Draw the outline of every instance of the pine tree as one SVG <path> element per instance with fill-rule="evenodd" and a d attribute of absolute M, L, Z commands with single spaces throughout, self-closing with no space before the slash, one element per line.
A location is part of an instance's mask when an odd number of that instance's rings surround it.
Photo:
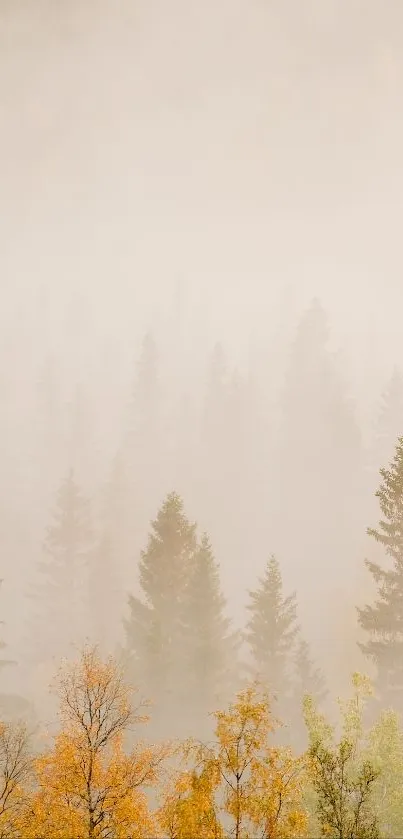
<path fill-rule="evenodd" d="M 35 600 L 37 608 L 35 627 L 32 632 L 35 643 L 34 657 L 40 661 L 48 659 L 53 655 L 59 656 L 70 652 L 72 643 L 82 639 L 87 629 L 86 623 L 89 552 L 93 547 L 93 538 L 88 500 L 82 496 L 71 469 L 58 490 L 52 524 L 48 528 L 43 547 L 45 559 L 39 563 L 41 579 L 37 589 Z"/>
<path fill-rule="evenodd" d="M 338 356 L 330 349 L 331 336 L 326 314 L 319 301 L 314 300 L 299 323 L 295 340 L 291 346 L 282 399 L 280 421 L 280 437 L 274 459 L 272 540 L 280 545 L 284 554 L 304 563 L 305 573 L 315 576 L 315 587 L 305 591 L 299 605 L 301 617 L 307 632 L 313 637 L 319 621 L 321 628 L 319 641 L 324 659 L 331 643 L 338 661 L 333 672 L 339 672 L 347 654 L 345 637 L 341 631 L 341 617 L 349 595 L 342 583 L 359 551 L 359 532 L 363 525 L 365 491 L 361 439 L 353 405 L 348 396 Z"/>
<path fill-rule="evenodd" d="M 129 618 L 124 621 L 129 668 L 134 682 L 144 684 L 149 696 L 158 703 L 160 714 L 170 715 L 175 694 L 183 678 L 183 654 L 184 646 L 183 623 L 183 603 L 195 552 L 197 548 L 196 525 L 189 522 L 184 512 L 183 501 L 176 492 L 171 492 L 166 498 L 152 524 L 147 547 L 142 553 L 139 565 L 139 581 L 142 597 L 129 596 Z"/>
<path fill-rule="evenodd" d="M 250 649 L 256 674 L 263 682 L 272 696 L 279 700 L 280 707 L 284 707 L 291 685 L 290 681 L 293 651 L 299 628 L 297 622 L 297 607 L 295 593 L 284 598 L 282 577 L 278 561 L 273 555 L 267 563 L 264 575 L 259 581 L 259 587 L 254 591 L 249 592 L 250 599 L 247 608 L 251 616 L 248 622 L 245 637 Z"/>
<path fill-rule="evenodd" d="M 403 710 L 403 438 L 399 436 L 394 457 L 388 469 L 384 468 L 379 471 L 383 482 L 376 494 L 378 499 L 382 516 L 377 529 L 369 527 L 368 534 L 385 549 L 386 554 L 391 560 L 391 567 L 383 568 L 375 562 L 366 560 L 365 564 L 370 572 L 377 587 L 377 598 L 373 605 L 367 605 L 358 611 L 360 626 L 368 636 L 368 641 L 359 645 L 363 652 L 375 663 L 377 670 L 377 687 L 382 698 L 386 699 L 394 695 L 394 700 Z"/>
<path fill-rule="evenodd" d="M 235 682 L 237 667 L 237 656 L 239 644 L 238 636 L 231 628 L 231 622 L 225 614 L 226 601 L 221 589 L 218 565 L 214 557 L 208 534 L 203 534 L 195 554 L 184 600 L 183 622 L 186 646 L 185 653 L 185 707 L 189 708 L 194 731 L 194 719 L 199 713 L 200 723 L 199 727 L 208 721 L 208 715 L 220 701 L 228 701 Z"/>

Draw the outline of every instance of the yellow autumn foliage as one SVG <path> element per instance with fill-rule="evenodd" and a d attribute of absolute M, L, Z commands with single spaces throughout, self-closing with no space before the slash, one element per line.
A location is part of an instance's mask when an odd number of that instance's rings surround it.
<path fill-rule="evenodd" d="M 257 686 L 251 686 L 239 694 L 235 702 L 228 710 L 216 712 L 216 741 L 212 747 L 189 743 L 184 750 L 184 759 L 191 767 L 180 774 L 171 788 L 167 792 L 159 814 L 159 821 L 169 839 L 188 839 L 193 836 L 200 836 L 204 839 L 220 839 L 228 834 L 239 839 L 258 836 L 262 839 L 305 837 L 307 829 L 307 815 L 303 806 L 304 761 L 294 757 L 289 750 L 276 748 L 270 745 L 269 737 L 276 725 L 270 714 L 270 704 L 267 696 L 259 696 Z"/>
<path fill-rule="evenodd" d="M 139 744 L 128 756 L 123 749 L 123 735 L 130 722 L 143 722 L 146 718 L 139 713 L 132 714 L 128 691 L 116 666 L 111 660 L 102 664 L 93 649 L 84 651 L 79 665 L 66 666 L 59 677 L 58 687 L 61 704 L 62 732 L 56 737 L 52 750 L 35 761 L 36 788 L 27 803 L 18 827 L 26 839 L 40 839 L 44 836 L 60 839 L 124 839 L 128 836 L 138 839 L 156 834 L 156 827 L 148 808 L 145 789 L 157 782 L 158 768 L 169 750 L 164 746 L 157 748 Z"/>

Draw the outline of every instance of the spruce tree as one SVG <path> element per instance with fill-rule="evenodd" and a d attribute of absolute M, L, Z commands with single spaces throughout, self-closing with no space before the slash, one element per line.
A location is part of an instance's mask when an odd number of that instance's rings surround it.
<path fill-rule="evenodd" d="M 394 697 L 394 701 L 403 710 L 403 438 L 399 436 L 394 457 L 389 468 L 380 469 L 382 481 L 376 495 L 378 499 L 382 516 L 377 529 L 369 528 L 367 532 L 375 541 L 383 547 L 387 556 L 391 560 L 389 567 L 383 568 L 377 563 L 366 559 L 365 563 L 377 587 L 377 597 L 373 605 L 367 605 L 358 611 L 360 625 L 368 637 L 367 642 L 358 644 L 364 654 L 374 662 L 377 670 L 377 687 L 381 697 L 385 700 Z"/>
<path fill-rule="evenodd" d="M 247 608 L 250 614 L 245 635 L 252 657 L 255 674 L 261 679 L 272 696 L 279 700 L 280 707 L 284 707 L 291 687 L 291 676 L 292 658 L 295 642 L 298 634 L 296 593 L 284 597 L 283 584 L 279 563 L 273 555 L 267 563 L 264 575 L 259 581 L 258 589 L 249 592 L 250 599 Z"/>
<path fill-rule="evenodd" d="M 70 653 L 74 642 L 82 641 L 87 629 L 88 587 L 89 554 L 93 547 L 93 537 L 88 499 L 83 497 L 71 469 L 57 492 L 53 521 L 47 530 L 43 546 L 44 558 L 39 564 L 40 580 L 36 589 L 35 602 L 37 609 L 32 635 L 35 642 L 34 658 L 38 661 L 48 660 L 54 655 L 58 656 Z"/>
<path fill-rule="evenodd" d="M 290 352 L 282 397 L 278 445 L 273 460 L 275 493 L 271 507 L 273 511 L 272 540 L 281 545 L 284 554 L 304 563 L 305 574 L 315 577 L 315 586 L 305 590 L 299 605 L 301 617 L 308 633 L 313 637 L 319 621 L 321 628 L 319 641 L 321 655 L 324 659 L 331 643 L 338 661 L 333 672 L 337 672 L 346 656 L 345 642 L 341 627 L 341 618 L 349 595 L 343 582 L 359 549 L 359 533 L 364 524 L 363 499 L 365 495 L 361 439 L 353 405 L 348 395 L 340 360 L 330 347 L 331 335 L 326 314 L 319 301 L 314 300 L 300 321 Z"/>
<path fill-rule="evenodd" d="M 181 497 L 175 492 L 171 492 L 164 501 L 152 525 L 146 549 L 142 551 L 139 566 L 139 582 L 141 597 L 129 595 L 129 618 L 124 621 L 128 664 L 133 681 L 141 684 L 158 707 L 157 713 L 160 718 L 171 715 L 178 689 L 183 678 L 183 655 L 184 647 L 183 606 L 187 586 L 197 545 L 196 526 L 187 519 Z"/>
<path fill-rule="evenodd" d="M 193 560 L 187 589 L 185 593 L 183 617 L 185 645 L 184 670 L 184 707 L 188 708 L 192 722 L 199 717 L 198 726 L 208 723 L 208 714 L 223 702 L 229 701 L 231 693 L 235 686 L 239 640 L 237 634 L 231 628 L 231 620 L 225 615 L 226 601 L 221 589 L 218 565 L 214 557 L 208 534 L 203 534 Z"/>

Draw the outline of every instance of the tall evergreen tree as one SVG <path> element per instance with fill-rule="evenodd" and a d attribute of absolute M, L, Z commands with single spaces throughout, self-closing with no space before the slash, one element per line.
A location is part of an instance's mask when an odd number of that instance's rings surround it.
<path fill-rule="evenodd" d="M 361 627 L 367 635 L 367 641 L 359 644 L 362 651 L 375 663 L 377 671 L 377 687 L 381 697 L 385 701 L 394 696 L 393 700 L 403 711 L 403 438 L 399 436 L 394 457 L 389 468 L 380 469 L 382 481 L 376 495 L 378 499 L 382 516 L 377 529 L 369 528 L 367 532 L 383 548 L 390 561 L 389 567 L 383 568 L 377 563 L 366 559 L 365 563 L 372 576 L 377 588 L 377 597 L 373 605 L 358 609 L 359 622 Z"/>
<path fill-rule="evenodd" d="M 146 549 L 142 551 L 139 566 L 139 580 L 141 597 L 130 595 L 129 600 L 129 618 L 124 621 L 129 668 L 134 681 L 143 684 L 151 697 L 157 704 L 157 712 L 159 719 L 170 717 L 177 692 L 183 678 L 183 660 L 184 644 L 183 607 L 185 594 L 197 547 L 196 526 L 187 519 L 181 497 L 173 491 L 166 498 L 152 524 Z"/>
<path fill-rule="evenodd" d="M 255 468 L 254 455 L 254 404 L 250 383 L 236 371 L 230 370 L 221 344 L 216 344 L 210 361 L 203 414 L 201 454 L 198 507 L 214 544 L 222 556 L 230 556 L 232 564 L 241 565 L 247 551 L 253 551 L 255 546 L 250 544 L 252 528 L 248 528 L 244 523 L 256 518 L 256 506 L 253 502 L 260 475 Z M 235 574 L 226 579 L 226 588 L 233 604 L 239 610 L 242 606 L 244 592 Z M 216 518 L 219 507 L 220 517 Z"/>
<path fill-rule="evenodd" d="M 54 655 L 58 656 L 70 653 L 72 643 L 82 641 L 87 629 L 87 611 L 88 607 L 87 594 L 89 553 L 93 547 L 93 537 L 88 499 L 83 497 L 71 469 L 58 490 L 52 524 L 48 527 L 43 547 L 45 558 L 39 563 L 40 581 L 36 589 L 35 604 L 37 608 L 32 635 L 35 644 L 34 657 L 37 661 L 49 660 Z"/>
<path fill-rule="evenodd" d="M 319 619 L 321 626 L 321 654 L 325 657 L 331 643 L 339 665 L 333 669 L 339 673 L 346 656 L 345 642 L 340 629 L 341 615 L 348 596 L 342 583 L 358 553 L 360 528 L 364 526 L 363 517 L 365 491 L 361 439 L 352 402 L 348 396 L 339 356 L 331 350 L 327 316 L 319 301 L 314 300 L 300 321 L 290 352 L 281 404 L 280 438 L 274 460 L 272 539 L 280 545 L 285 555 L 303 562 L 306 573 L 314 575 L 316 584 L 312 591 L 304 590 L 299 604 L 301 619 L 308 633 L 313 636 Z"/>
<path fill-rule="evenodd" d="M 237 633 L 231 629 L 231 620 L 225 615 L 226 601 L 221 589 L 218 565 L 214 557 L 208 534 L 203 534 L 193 560 L 187 588 L 184 597 L 183 619 L 185 644 L 184 669 L 184 707 L 189 709 L 194 731 L 194 719 L 199 717 L 198 724 L 204 725 L 208 720 L 208 714 L 221 703 L 229 701 L 231 692 L 236 688 L 237 658 L 239 639 Z"/>
<path fill-rule="evenodd" d="M 263 682 L 272 696 L 279 700 L 280 707 L 284 707 L 291 685 L 292 658 L 296 639 L 298 634 L 296 594 L 284 596 L 282 578 L 279 563 L 273 555 L 267 563 L 263 577 L 259 581 L 258 589 L 249 592 L 250 599 L 247 608 L 250 614 L 245 635 L 252 656 L 255 673 Z"/>

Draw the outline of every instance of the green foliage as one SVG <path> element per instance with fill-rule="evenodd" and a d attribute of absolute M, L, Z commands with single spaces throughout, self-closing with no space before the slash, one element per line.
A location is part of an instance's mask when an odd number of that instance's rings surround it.
<path fill-rule="evenodd" d="M 232 692 L 236 675 L 239 642 L 238 635 L 231 628 L 231 622 L 225 614 L 226 602 L 221 590 L 218 564 L 215 560 L 210 542 L 207 534 L 203 534 L 193 559 L 188 585 L 185 593 L 183 615 L 185 646 L 184 663 L 184 685 L 185 707 L 188 707 L 193 721 L 198 710 L 202 720 L 206 719 L 206 715 L 220 701 Z"/>
<path fill-rule="evenodd" d="M 389 469 L 381 469 L 382 482 L 377 494 L 382 516 L 377 529 L 369 527 L 368 534 L 384 547 L 386 553 L 392 562 L 392 566 L 386 569 L 374 562 L 366 561 L 367 566 L 377 586 L 377 598 L 373 605 L 367 605 L 362 609 L 358 609 L 359 621 L 362 628 L 368 635 L 368 641 L 359 645 L 363 651 L 376 665 L 378 673 L 377 686 L 382 697 L 386 700 L 394 693 L 394 703 L 402 704 L 403 674 L 403 437 L 399 437 L 395 454 Z"/>
<path fill-rule="evenodd" d="M 259 581 L 259 587 L 254 591 L 249 592 L 250 599 L 247 607 L 250 613 L 250 618 L 247 624 L 245 636 L 251 652 L 255 671 L 272 695 L 279 698 L 286 697 L 291 687 L 292 654 L 298 633 L 296 595 L 284 596 L 282 579 L 279 563 L 273 555 L 267 563 L 263 577 Z"/>
<path fill-rule="evenodd" d="M 196 525 L 189 522 L 184 512 L 183 501 L 177 493 L 172 492 L 166 498 L 155 519 L 152 523 L 147 548 L 142 552 L 139 567 L 139 579 L 142 598 L 131 595 L 129 599 L 129 617 L 125 624 L 127 651 L 134 681 L 141 679 L 150 695 L 161 701 L 174 700 L 175 692 L 181 683 L 183 664 L 184 634 L 183 618 L 184 600 L 197 546 Z"/>
<path fill-rule="evenodd" d="M 318 711 L 311 697 L 306 697 L 304 704 L 305 718 L 310 740 L 309 753 L 309 775 L 311 786 L 311 806 L 314 805 L 315 820 L 321 835 L 333 837 L 337 839 L 376 839 L 380 836 L 375 801 L 375 785 L 381 773 L 368 753 L 363 740 L 363 713 L 365 704 L 371 693 L 371 688 L 368 680 L 358 674 L 353 675 L 353 698 L 346 702 L 339 702 L 341 713 L 341 736 L 337 741 L 334 729 Z"/>
<path fill-rule="evenodd" d="M 39 564 L 41 579 L 36 591 L 35 604 L 38 609 L 32 634 L 35 638 L 35 657 L 40 661 L 46 660 L 53 655 L 67 654 L 70 650 L 73 642 L 82 640 L 87 628 L 88 591 L 86 586 L 90 554 L 93 549 L 93 534 L 89 502 L 81 493 L 71 469 L 57 492 L 52 524 L 48 527 L 43 547 L 45 558 Z M 53 632 L 49 634 L 49 627 L 54 628 Z"/>
<path fill-rule="evenodd" d="M 403 836 L 403 801 L 402 797 L 403 779 L 403 736 L 400 727 L 398 715 L 392 711 L 383 711 L 368 736 L 368 753 L 379 774 L 374 786 L 374 807 L 379 823 L 382 837 L 393 837 Z"/>

